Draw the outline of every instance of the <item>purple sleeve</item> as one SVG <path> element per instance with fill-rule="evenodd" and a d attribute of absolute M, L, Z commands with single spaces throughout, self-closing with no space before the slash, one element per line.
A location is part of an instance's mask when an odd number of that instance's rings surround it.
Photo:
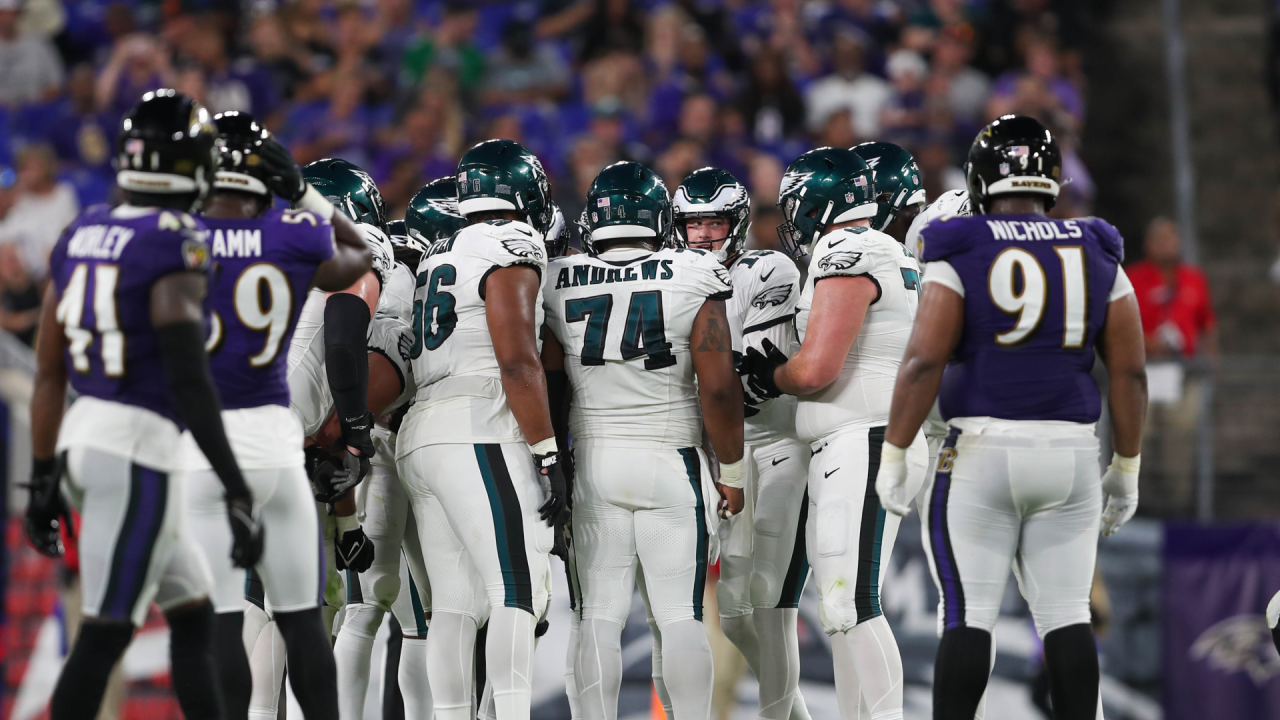
<path fill-rule="evenodd" d="M 968 250 L 968 218 L 953 217 L 949 218 L 943 217 L 928 223 L 920 232 L 922 251 L 922 261 L 927 262 L 937 261 Z"/>
<path fill-rule="evenodd" d="M 1089 218 L 1088 222 L 1092 227 L 1100 248 L 1115 260 L 1116 264 L 1122 264 L 1124 260 L 1124 241 L 1122 236 L 1116 228 L 1108 222 L 1100 218 Z"/>
<path fill-rule="evenodd" d="M 288 239 L 289 254 L 303 263 L 317 265 L 331 259 L 335 253 L 334 231 L 331 222 L 318 217 L 313 213 L 304 210 L 281 209 L 269 211 L 278 214 L 275 220 L 278 226 Z"/>

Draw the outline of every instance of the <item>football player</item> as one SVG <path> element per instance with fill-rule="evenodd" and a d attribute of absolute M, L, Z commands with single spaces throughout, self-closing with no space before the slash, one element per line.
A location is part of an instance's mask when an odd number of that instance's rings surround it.
<path fill-rule="evenodd" d="M 906 242 L 907 233 L 926 204 L 926 196 L 920 171 L 913 156 L 907 151 L 896 144 L 885 142 L 866 142 L 851 148 L 873 171 L 877 194 L 878 213 L 871 221 L 871 227 L 892 237 L 910 250 L 915 249 Z"/>
<path fill-rule="evenodd" d="M 1060 192 L 1061 156 L 1056 141 L 1040 122 L 1026 116 L 1001 116 L 978 135 L 968 154 L 967 176 L 974 216 L 935 220 L 922 230 L 927 289 L 898 377 L 877 480 L 879 495 L 891 512 L 904 514 L 910 493 L 903 458 L 940 389 L 941 413 L 951 426 L 922 512 L 925 542 L 941 597 L 938 616 L 941 634 L 934 675 L 934 718 L 971 719 L 987 684 L 991 637 L 1012 563 L 1042 639 L 1055 717 L 1071 720 L 1100 717 L 1099 668 L 1088 608 L 1096 558 L 1097 532 L 1112 534 L 1136 512 L 1140 447 L 1147 400 L 1143 337 L 1137 302 L 1122 268 L 1123 240 L 1113 227 L 1100 219 L 1052 220 L 1045 216 Z M 1110 375 L 1109 405 L 1115 453 L 1107 473 L 1100 478 L 1096 429 L 1102 398 L 1090 373 L 1097 348 Z"/>
<path fill-rule="evenodd" d="M 1274 644 L 1279 652 L 1280 650 L 1280 591 L 1273 597 L 1269 603 L 1266 612 L 1267 623 L 1271 630 Z"/>
<path fill-rule="evenodd" d="M 428 671 L 437 719 L 460 720 L 472 716 L 472 664 L 476 630 L 489 614 L 486 666 L 498 720 L 520 720 L 529 718 L 535 623 L 549 603 L 549 561 L 554 526 L 564 522 L 568 507 L 568 490 L 553 432 L 538 345 L 546 255 L 543 240 L 552 219 L 548 180 L 539 160 L 513 140 L 491 140 L 472 147 L 459 162 L 457 181 L 459 209 L 469 225 L 433 247 L 418 269 L 411 356 L 417 394 L 397 437 L 398 468 L 411 502 L 423 545 L 431 549 L 425 560 L 432 590 L 432 629 L 428 636 Z M 486 603 L 477 611 L 477 596 Z"/>
<path fill-rule="evenodd" d="M 264 500 L 259 513 L 271 531 L 258 572 L 295 673 L 289 675 L 307 716 L 337 718 L 332 657 L 318 607 L 320 554 L 315 540 L 319 530 L 304 462 L 302 427 L 288 407 L 290 391 L 285 380 L 288 346 L 302 306 L 293 299 L 304 296 L 313 285 L 328 292 L 345 289 L 371 268 L 371 253 L 358 229 L 305 181 L 286 149 L 248 114 L 231 112 L 216 116 L 219 157 L 213 192 L 202 210 L 218 275 L 210 291 L 211 334 L 207 342 L 213 375 L 224 405 L 223 418 L 235 453 L 253 493 Z M 232 539 L 221 519 L 226 512 L 217 477 L 189 434 L 183 434 L 184 480 L 190 494 L 187 517 L 214 573 L 213 605 L 218 615 L 218 651 L 229 717 L 247 717 L 251 687 L 250 670 L 241 639 L 245 604 L 244 576 L 226 557 Z M 273 210 L 273 193 L 296 205 L 296 210 Z"/>
<path fill-rule="evenodd" d="M 646 576 L 647 601 L 662 636 L 665 683 L 676 717 L 709 717 L 713 674 L 710 648 L 702 622 L 702 602 L 709 552 L 711 513 L 721 506 L 721 499 L 704 494 L 711 473 L 700 445 L 704 423 L 721 466 L 721 482 L 731 513 L 741 510 L 744 474 L 742 388 L 733 365 L 731 332 L 724 305 L 732 296 L 729 274 L 709 251 L 663 248 L 672 230 L 671 203 L 660 177 L 636 162 L 620 162 L 601 170 L 587 194 L 586 254 L 563 258 L 549 265 L 545 304 L 548 329 L 542 354 L 548 371 L 567 371 L 571 389 L 570 433 L 573 437 L 576 475 L 573 521 L 577 576 L 581 587 L 579 651 L 575 673 L 582 715 L 593 720 L 616 719 L 622 673 L 621 634 L 630 608 L 637 564 Z"/>
<path fill-rule="evenodd" d="M 795 318 L 802 346 L 788 359 L 766 339 L 759 349 L 748 347 L 743 358 L 754 393 L 761 397 L 798 394 L 797 432 L 812 448 L 808 480 L 807 542 L 820 601 L 822 623 L 831 640 L 837 695 L 842 718 L 860 718 L 860 702 L 874 718 L 902 718 L 903 669 L 896 643 L 880 604 L 880 587 L 901 519 L 883 510 L 873 487 L 894 379 L 918 304 L 918 263 L 895 239 L 869 227 L 879 211 L 872 171 L 856 153 L 842 148 L 822 148 L 804 154 L 789 166 L 778 194 L 785 221 L 778 229 L 783 242 L 797 257 L 807 251 L 813 256 Z M 911 480 L 923 484 L 928 453 L 923 436 L 910 445 Z"/>
<path fill-rule="evenodd" d="M 341 718 L 362 718 L 371 671 L 370 664 L 375 635 L 387 611 L 394 613 L 403 635 L 398 673 L 407 718 L 431 718 L 432 702 L 426 675 L 426 635 L 431 606 L 430 590 L 415 521 L 395 465 L 396 434 L 415 390 L 410 367 L 413 277 L 426 250 L 436 242 L 449 237 L 466 222 L 457 212 L 456 187 L 452 176 L 425 185 L 412 199 L 404 221 L 391 221 L 388 225 L 397 263 L 390 292 L 406 294 L 395 302 L 383 302 L 373 321 L 369 340 L 370 388 L 368 404 L 379 416 L 372 433 L 375 449 L 370 476 L 355 489 L 360 523 L 374 549 L 374 561 L 363 573 L 348 573 L 348 600 L 334 650 L 337 659 Z M 327 445 L 335 426 L 320 444 Z"/>
<path fill-rule="evenodd" d="M 745 407 L 745 440 L 744 511 L 720 524 L 720 579 L 716 590 L 722 631 L 740 649 L 760 684 L 758 717 L 773 720 L 809 717 L 799 692 L 798 603 L 809 573 L 803 530 L 807 501 L 805 494 L 809 450 L 795 435 L 796 398 L 787 395 Z M 737 359 L 745 346 L 759 347 L 766 337 L 777 347 L 790 353 L 793 341 L 795 308 L 799 297 L 800 274 L 793 260 L 776 251 L 744 251 L 752 207 L 746 189 L 732 174 L 717 168 L 703 168 L 688 175 L 674 193 L 674 233 L 680 245 L 709 252 L 731 272 L 734 296 L 725 303 Z"/>
<path fill-rule="evenodd" d="M 189 430 L 217 475 L 229 529 L 223 551 L 238 568 L 256 565 L 264 543 L 251 492 L 228 442 L 204 346 L 207 315 L 203 307 L 211 258 L 204 225 L 189 213 L 200 205 L 214 180 L 216 130 L 206 109 L 185 95 L 167 89 L 148 93 L 125 115 L 117 142 L 117 182 L 126 202 L 114 209 L 101 204 L 85 210 L 64 232 L 50 255 L 51 284 L 45 296 L 36 350 L 38 364 L 31 405 L 33 471 L 25 532 L 38 550 L 53 557 L 61 554 L 60 525 L 71 516 L 59 484 L 65 473 L 67 495 L 82 517 L 79 540 L 84 623 L 52 693 L 51 717 L 60 720 L 95 717 L 111 671 L 155 599 L 165 613 L 170 629 L 170 660 L 175 692 L 185 717 L 215 720 L 224 716 L 213 650 L 214 610 L 208 598 L 211 581 L 208 565 L 183 522 L 184 484 L 170 479 L 180 469 L 179 442 L 182 427 Z M 79 397 L 65 409 L 67 378 Z"/>

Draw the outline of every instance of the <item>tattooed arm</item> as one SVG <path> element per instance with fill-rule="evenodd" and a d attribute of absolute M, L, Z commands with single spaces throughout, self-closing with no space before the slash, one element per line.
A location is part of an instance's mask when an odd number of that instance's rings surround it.
<path fill-rule="evenodd" d="M 802 346 L 788 361 L 777 368 L 774 374 L 774 380 L 780 390 L 787 394 L 808 395 L 821 391 L 837 379 L 845 361 L 861 329 L 867 311 L 879 293 L 875 281 L 863 276 L 834 276 L 821 279 L 815 287 L 812 306 Z"/>
<path fill-rule="evenodd" d="M 743 456 L 743 402 L 741 382 L 733 364 L 731 336 L 723 300 L 707 300 L 699 311 L 694 321 L 690 342 L 693 353 L 694 368 L 698 381 L 704 424 L 717 458 L 723 463 L 738 462 Z"/>

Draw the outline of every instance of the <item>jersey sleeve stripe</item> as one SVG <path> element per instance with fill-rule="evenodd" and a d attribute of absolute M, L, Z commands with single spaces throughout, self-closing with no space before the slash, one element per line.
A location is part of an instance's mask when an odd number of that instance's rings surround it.
<path fill-rule="evenodd" d="M 796 314 L 792 313 L 783 316 L 777 317 L 767 321 L 743 328 L 742 334 L 744 335 L 765 330 L 790 321 L 794 319 Z"/>

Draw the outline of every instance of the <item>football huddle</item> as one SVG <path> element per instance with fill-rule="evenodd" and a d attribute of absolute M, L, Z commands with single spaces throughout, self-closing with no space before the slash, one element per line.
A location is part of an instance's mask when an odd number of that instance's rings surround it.
<path fill-rule="evenodd" d="M 55 245 L 36 344 L 38 366 L 31 404 L 33 471 L 25 534 L 42 554 L 59 557 L 72 508 L 78 511 L 84 623 L 52 693 L 52 720 L 94 718 L 109 678 L 154 601 L 169 623 L 172 687 L 187 719 L 276 720 L 285 676 L 307 720 L 358 720 L 370 690 L 375 636 L 390 612 L 402 634 L 397 678 L 407 720 L 529 720 L 535 652 L 554 602 L 572 608 L 564 676 L 573 720 L 617 720 L 623 673 L 623 631 L 638 587 L 653 639 L 652 682 L 668 719 L 710 720 L 715 673 L 704 613 L 718 612 L 720 626 L 758 677 L 761 720 L 806 720 L 797 632 L 800 594 L 813 583 L 843 720 L 903 718 L 903 660 L 881 605 L 881 587 L 903 516 L 917 512 L 939 601 L 932 716 L 938 720 L 982 719 L 1000 606 L 1012 568 L 1043 645 L 1055 719 L 1101 719 L 1098 655 L 1089 621 L 1098 536 L 1115 534 L 1135 513 L 1147 395 L 1143 330 L 1118 231 L 1101 218 L 1049 218 L 1063 181 L 1062 154 L 1052 133 L 1032 117 L 1006 114 L 980 130 L 966 158 L 967 189 L 928 199 L 914 157 L 891 142 L 811 149 L 789 163 L 778 192 L 783 252 L 747 249 L 752 201 L 745 185 L 723 168 L 699 168 L 671 190 L 651 168 L 630 160 L 606 166 L 591 183 L 580 218 L 560 212 L 540 160 L 514 140 L 481 141 L 463 155 L 455 173 L 420 188 L 403 220 L 393 221 L 371 176 L 340 157 L 298 166 L 284 145 L 247 113 L 211 113 L 176 90 L 148 92 L 123 118 L 114 152 L 123 205 L 86 208 Z M 1096 427 L 1106 402 L 1113 454 L 1104 472 Z M 709 567 L 719 562 L 716 610 L 703 606 Z M 554 555 L 567 573 L 568 597 L 552 595 Z M 1110 380 L 1104 397 L 1091 373 L 1097 357 Z"/>

